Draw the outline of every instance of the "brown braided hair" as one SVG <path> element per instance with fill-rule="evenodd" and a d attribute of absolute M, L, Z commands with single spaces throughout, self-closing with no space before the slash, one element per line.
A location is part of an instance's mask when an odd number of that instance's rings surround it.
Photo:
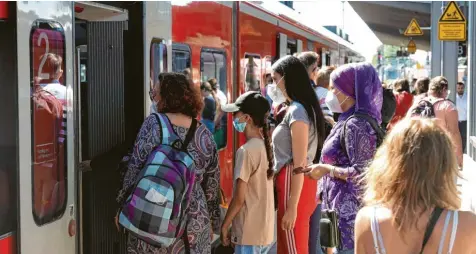
<path fill-rule="evenodd" d="M 271 139 L 269 135 L 269 130 L 268 121 L 269 109 L 264 115 L 264 116 L 261 115 L 249 114 L 253 122 L 257 127 L 262 129 L 262 134 L 263 136 L 266 149 L 266 153 L 268 161 L 268 166 L 267 175 L 270 180 L 274 175 L 274 171 L 273 166 L 274 166 L 273 159 L 274 161 L 273 156 L 271 144 Z"/>

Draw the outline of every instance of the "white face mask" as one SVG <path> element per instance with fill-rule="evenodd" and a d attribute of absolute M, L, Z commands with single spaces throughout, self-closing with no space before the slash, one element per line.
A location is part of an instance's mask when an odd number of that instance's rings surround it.
<path fill-rule="evenodd" d="M 157 110 L 157 102 L 153 101 L 152 102 L 152 103 L 150 107 L 150 111 L 151 115 L 153 113 L 158 113 Z"/>
<path fill-rule="evenodd" d="M 286 102 L 286 98 L 282 92 L 277 86 L 277 84 L 273 83 L 274 84 L 269 84 L 267 87 L 267 94 L 273 101 L 273 103 L 280 104 Z M 279 83 L 284 77 L 284 76 L 276 83 L 280 84 Z"/>
<path fill-rule="evenodd" d="M 341 105 L 343 103 L 348 99 L 346 98 L 341 104 L 339 101 L 336 95 L 330 91 L 328 91 L 325 100 L 325 102 L 331 112 L 336 113 L 343 113 L 343 111 Z"/>

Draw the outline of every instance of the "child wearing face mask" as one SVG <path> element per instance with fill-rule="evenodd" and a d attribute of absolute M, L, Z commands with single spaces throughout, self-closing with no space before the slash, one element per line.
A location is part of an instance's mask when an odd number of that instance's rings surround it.
<path fill-rule="evenodd" d="M 267 119 L 270 109 L 268 101 L 258 92 L 250 91 L 240 96 L 235 103 L 226 105 L 221 109 L 225 112 L 233 113 L 233 125 L 236 131 L 244 133 L 247 141 L 237 150 L 234 171 L 234 194 L 222 226 L 221 239 L 223 245 L 227 246 L 232 242 L 235 246 L 235 253 L 268 253 L 274 238 L 275 211 L 273 185 L 273 161 L 270 140 L 268 133 Z M 228 228 L 232 225 L 230 234 Z"/>

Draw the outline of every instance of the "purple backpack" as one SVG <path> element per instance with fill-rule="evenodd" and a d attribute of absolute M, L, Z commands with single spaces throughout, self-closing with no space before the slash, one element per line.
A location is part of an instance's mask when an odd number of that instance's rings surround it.
<path fill-rule="evenodd" d="M 187 147 L 194 135 L 197 125 L 197 120 L 193 119 L 192 124 L 183 142 L 176 134 L 167 116 L 162 114 L 154 114 L 159 124 L 160 129 L 161 143 L 153 150 L 143 168 L 137 176 L 137 180 L 123 206 L 119 218 L 119 222 L 128 232 L 150 244 L 159 247 L 169 247 L 178 239 L 183 239 L 187 249 L 189 247 L 186 229 L 188 218 L 187 212 L 191 194 L 195 180 L 195 167 L 193 158 L 187 151 Z"/>

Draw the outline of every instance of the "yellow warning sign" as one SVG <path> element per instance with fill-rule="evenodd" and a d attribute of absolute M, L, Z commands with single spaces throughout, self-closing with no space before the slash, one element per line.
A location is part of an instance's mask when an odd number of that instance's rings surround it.
<path fill-rule="evenodd" d="M 412 40 L 410 40 L 407 46 L 407 51 L 410 53 L 414 54 L 416 51 L 416 45 L 414 41 Z"/>
<path fill-rule="evenodd" d="M 423 32 L 420 27 L 417 21 L 413 18 L 406 29 L 404 33 L 405 36 L 419 36 L 423 35 Z"/>
<path fill-rule="evenodd" d="M 466 20 L 464 15 L 458 5 L 452 0 L 446 7 L 438 22 L 438 36 L 439 40 L 448 41 L 466 41 Z"/>
<path fill-rule="evenodd" d="M 458 6 L 454 1 L 451 1 L 445 9 L 442 15 L 439 20 L 441 22 L 465 22 L 466 20 L 461 10 Z"/>

